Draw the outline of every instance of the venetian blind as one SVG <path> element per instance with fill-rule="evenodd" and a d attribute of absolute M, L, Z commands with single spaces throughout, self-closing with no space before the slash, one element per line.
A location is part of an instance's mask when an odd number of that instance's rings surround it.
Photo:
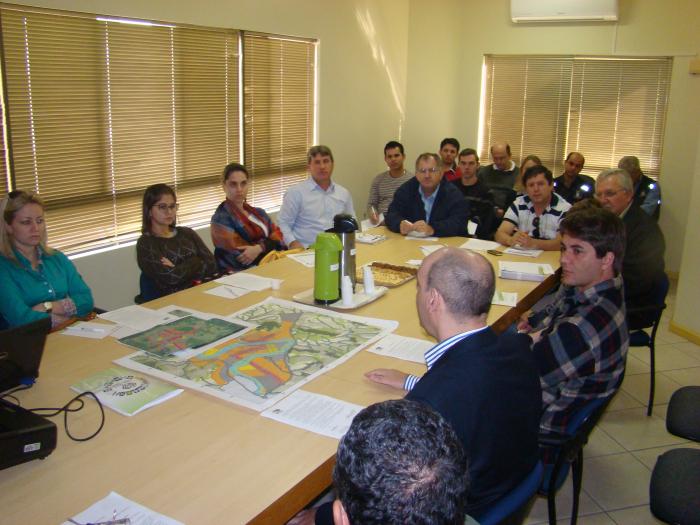
<path fill-rule="evenodd" d="M 516 163 L 529 154 L 536 154 L 556 175 L 562 172 L 564 160 L 569 151 L 581 151 L 587 159 L 583 173 L 595 176 L 604 169 L 615 167 L 623 155 L 634 155 L 639 157 L 643 172 L 657 178 L 660 159 L 672 60 L 668 58 L 632 58 L 553 56 L 514 56 L 486 55 L 485 60 L 484 87 L 484 105 L 481 117 L 481 149 L 482 163 L 489 163 L 489 146 L 495 142 L 504 141 L 509 143 Z"/>
<path fill-rule="evenodd" d="M 101 19 L 93 16 L 5 7 L 0 10 L 7 85 L 7 109 L 14 167 L 14 188 L 38 191 L 47 203 L 47 221 L 50 245 L 66 251 L 78 251 L 136 237 L 140 231 L 140 202 L 146 185 L 161 182 L 175 186 L 181 206 L 179 221 L 185 224 L 207 223 L 222 196 L 219 177 L 225 163 L 240 159 L 238 128 L 238 32 L 231 30 L 218 30 Z"/>
<path fill-rule="evenodd" d="M 268 208 L 278 207 L 281 203 L 284 192 L 290 186 L 306 178 L 306 154 L 313 141 L 314 122 L 315 42 L 311 41 L 253 33 L 244 33 L 243 40 L 244 74 L 244 162 L 251 172 L 252 186 L 247 197 L 257 206 Z"/>

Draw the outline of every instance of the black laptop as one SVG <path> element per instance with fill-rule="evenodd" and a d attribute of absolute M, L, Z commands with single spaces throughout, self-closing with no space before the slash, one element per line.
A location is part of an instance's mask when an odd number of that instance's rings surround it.
<path fill-rule="evenodd" d="M 0 331 L 0 393 L 23 384 L 31 384 L 39 376 L 39 368 L 47 336 L 51 328 L 51 321 L 50 316 L 40 320 L 14 328 Z"/>

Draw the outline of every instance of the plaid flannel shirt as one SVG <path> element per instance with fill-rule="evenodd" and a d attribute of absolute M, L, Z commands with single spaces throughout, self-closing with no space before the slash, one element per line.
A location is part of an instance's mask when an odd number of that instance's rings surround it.
<path fill-rule="evenodd" d="M 554 300 L 543 311 L 530 316 L 530 324 L 534 331 L 543 329 L 541 339 L 532 347 L 539 370 L 542 389 L 543 411 L 540 426 L 541 433 L 566 433 L 566 427 L 572 414 L 589 400 L 610 395 L 617 389 L 622 379 L 629 340 L 623 297 L 622 277 L 618 276 L 593 286 L 582 292 L 574 287 L 561 286 Z"/>

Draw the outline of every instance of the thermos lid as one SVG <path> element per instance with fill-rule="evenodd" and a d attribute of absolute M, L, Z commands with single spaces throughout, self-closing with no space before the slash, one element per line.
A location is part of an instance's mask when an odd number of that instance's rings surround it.
<path fill-rule="evenodd" d="M 334 216 L 334 226 L 332 231 L 336 233 L 349 233 L 354 232 L 359 230 L 358 224 L 356 220 L 352 215 L 346 214 L 339 214 Z"/>

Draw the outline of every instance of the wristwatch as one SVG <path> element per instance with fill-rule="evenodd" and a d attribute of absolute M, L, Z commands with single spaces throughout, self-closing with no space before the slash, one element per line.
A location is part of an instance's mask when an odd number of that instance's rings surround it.
<path fill-rule="evenodd" d="M 47 313 L 51 313 L 52 309 L 52 303 L 53 302 L 47 301 L 43 303 L 44 308 Z"/>

